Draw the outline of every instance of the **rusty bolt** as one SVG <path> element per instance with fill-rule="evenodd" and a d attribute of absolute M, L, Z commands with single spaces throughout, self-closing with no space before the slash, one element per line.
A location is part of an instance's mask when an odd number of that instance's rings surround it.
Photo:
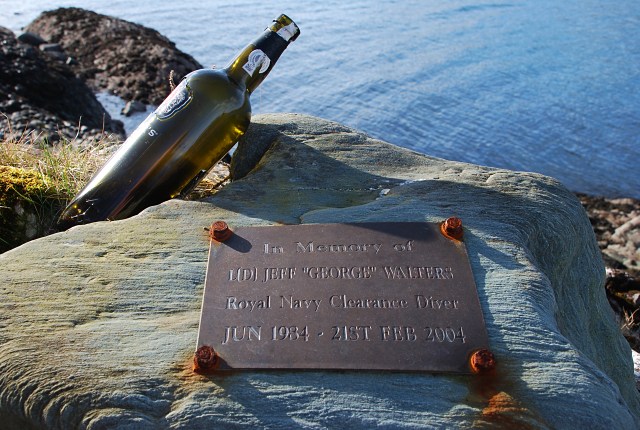
<path fill-rule="evenodd" d="M 442 234 L 449 238 L 458 240 L 462 240 L 463 235 L 462 220 L 456 217 L 450 217 L 445 220 L 441 225 L 441 230 Z"/>
<path fill-rule="evenodd" d="M 494 369 L 496 365 L 496 361 L 494 356 L 492 352 L 487 349 L 480 349 L 472 353 L 469 362 L 471 369 L 474 373 L 486 373 Z"/>
<path fill-rule="evenodd" d="M 218 363 L 218 355 L 211 346 L 205 345 L 198 348 L 194 355 L 194 358 L 193 362 L 194 366 L 193 368 L 195 372 L 205 372 L 210 371 L 216 368 Z"/>
<path fill-rule="evenodd" d="M 209 237 L 219 242 L 223 242 L 230 238 L 232 234 L 233 234 L 231 230 L 228 226 L 226 222 L 222 221 L 215 221 L 211 226 L 209 230 Z"/>

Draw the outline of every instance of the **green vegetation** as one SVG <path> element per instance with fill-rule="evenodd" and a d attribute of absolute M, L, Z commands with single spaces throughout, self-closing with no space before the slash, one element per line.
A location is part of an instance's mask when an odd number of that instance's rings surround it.
<path fill-rule="evenodd" d="M 112 151 L 114 142 L 106 139 L 91 144 L 75 140 L 69 140 L 61 136 L 60 141 L 54 145 L 50 145 L 46 140 L 31 132 L 18 135 L 11 133 L 1 141 L 0 154 L 0 166 L 7 166 L 36 171 L 48 188 L 55 190 L 61 200 L 68 200 L 76 194 L 94 173 L 106 160 Z"/>
<path fill-rule="evenodd" d="M 0 142 L 0 253 L 36 237 L 40 237 L 55 231 L 55 221 L 59 213 L 88 180 L 95 171 L 104 163 L 114 147 L 113 142 L 106 139 L 91 144 L 63 138 L 54 145 L 49 145 L 47 141 L 33 132 L 18 134 L 9 132 Z"/>

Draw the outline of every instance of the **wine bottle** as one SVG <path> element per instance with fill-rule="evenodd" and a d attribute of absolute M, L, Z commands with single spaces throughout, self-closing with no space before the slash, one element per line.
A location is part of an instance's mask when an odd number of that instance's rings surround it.
<path fill-rule="evenodd" d="M 300 32 L 296 24 L 286 15 L 280 15 L 261 35 L 248 45 L 223 69 L 201 69 L 187 75 L 156 110 L 148 116 L 69 204 L 59 217 L 58 225 L 60 229 L 101 220 L 115 220 L 130 217 L 148 207 L 189 192 L 219 160 L 223 158 L 247 129 L 251 117 L 250 95 L 265 78 L 289 43 L 297 38 Z"/>

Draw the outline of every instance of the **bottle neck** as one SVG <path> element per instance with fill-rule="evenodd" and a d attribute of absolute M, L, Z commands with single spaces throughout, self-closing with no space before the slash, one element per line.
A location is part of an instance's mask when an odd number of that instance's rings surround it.
<path fill-rule="evenodd" d="M 285 17 L 290 24 L 285 26 L 281 25 L 283 17 L 280 17 L 261 35 L 241 51 L 226 68 L 227 73 L 239 86 L 244 86 L 249 93 L 253 92 L 267 76 L 281 55 L 287 47 L 299 34 L 299 30 L 295 24 L 289 19 Z"/>

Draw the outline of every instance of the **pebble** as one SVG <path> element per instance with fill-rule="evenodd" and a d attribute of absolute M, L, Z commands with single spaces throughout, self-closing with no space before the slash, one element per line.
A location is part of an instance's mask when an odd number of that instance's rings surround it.
<path fill-rule="evenodd" d="M 19 41 L 36 47 L 42 44 L 46 43 L 46 41 L 36 34 L 31 32 L 24 32 L 17 36 L 17 38 Z"/>
<path fill-rule="evenodd" d="M 146 110 L 146 105 L 139 101 L 128 101 L 124 107 L 121 112 L 124 115 L 128 117 L 137 112 L 145 112 Z"/>

